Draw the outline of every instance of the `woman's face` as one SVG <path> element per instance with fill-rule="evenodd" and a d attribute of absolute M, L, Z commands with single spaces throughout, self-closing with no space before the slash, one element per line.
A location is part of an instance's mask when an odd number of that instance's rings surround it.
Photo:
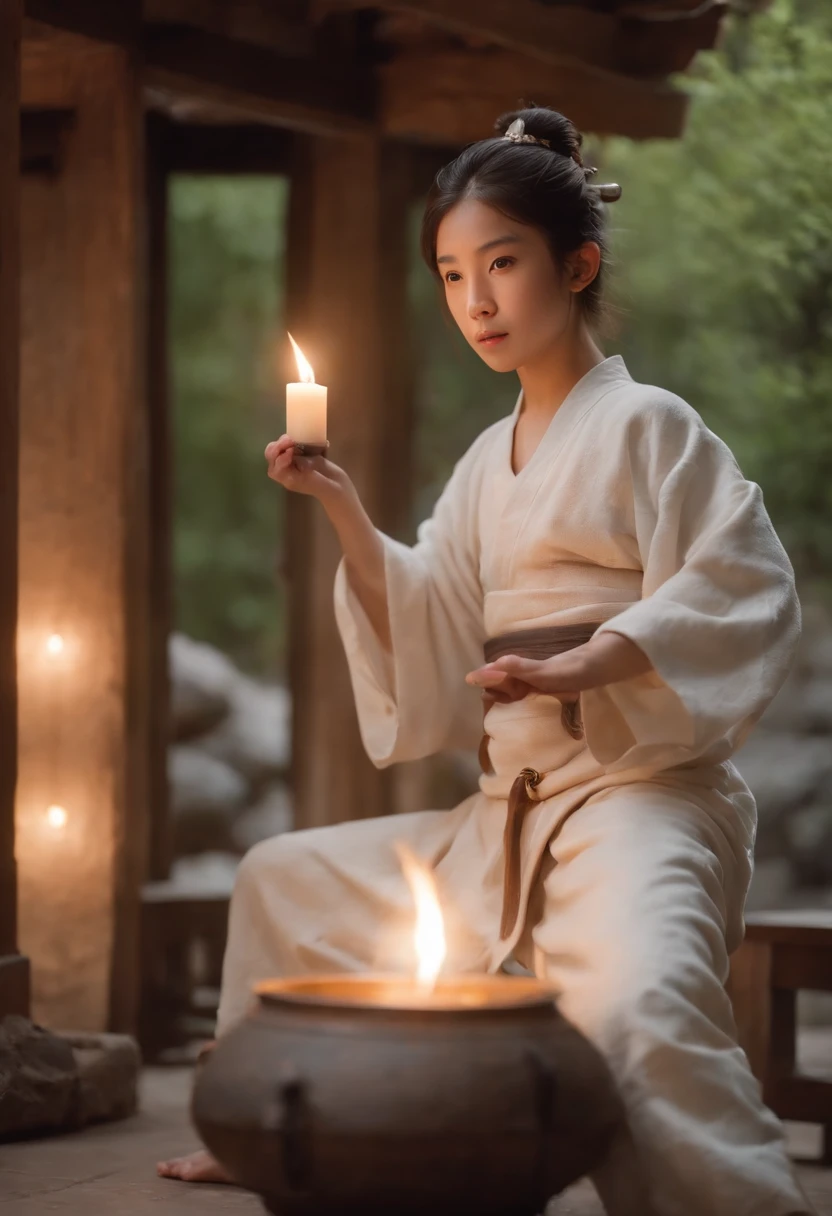
<path fill-rule="evenodd" d="M 487 364 L 498 371 L 510 371 L 531 364 L 548 352 L 563 337 L 577 313 L 575 293 L 595 276 L 580 261 L 588 245 L 571 257 L 564 268 L 557 268 L 548 242 L 540 231 L 511 219 L 484 203 L 470 198 L 455 205 L 441 221 L 437 232 L 437 269 L 442 277 L 448 306 L 465 338 Z"/>

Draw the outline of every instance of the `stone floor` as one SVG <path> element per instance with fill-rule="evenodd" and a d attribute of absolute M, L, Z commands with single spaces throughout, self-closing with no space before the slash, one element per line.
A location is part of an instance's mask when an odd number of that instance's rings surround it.
<path fill-rule="evenodd" d="M 156 1178 L 153 1165 L 157 1159 L 188 1151 L 197 1144 L 188 1122 L 186 1107 L 191 1075 L 187 1069 L 147 1069 L 143 1079 L 142 1108 L 138 1116 L 124 1122 L 99 1126 L 73 1135 L 0 1146 L 0 1211 L 3 1216 L 44 1216 L 52 1212 L 65 1216 L 142 1216 L 151 1212 L 160 1216 L 184 1216 L 195 1213 L 255 1214 L 263 1211 L 256 1197 L 232 1188 L 215 1186 L 189 1186 Z M 602 1216 L 602 1210 L 589 1184 L 581 1183 L 552 1203 L 547 1216 Z M 832 1216 L 832 1170 L 801 1165 L 801 1179 L 820 1216 Z M 799 1157 L 815 1153 L 819 1144 L 818 1128 L 789 1127 L 790 1145 Z M 829 1061 L 832 1033 L 826 1031 L 810 1044 L 810 1054 Z"/>

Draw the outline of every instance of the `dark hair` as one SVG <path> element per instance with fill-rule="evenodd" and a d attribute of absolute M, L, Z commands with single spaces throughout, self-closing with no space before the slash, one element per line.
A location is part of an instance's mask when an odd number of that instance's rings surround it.
<path fill-rule="evenodd" d="M 584 167 L 581 155 L 582 136 L 564 115 L 545 107 L 533 106 L 501 115 L 494 125 L 498 134 L 469 145 L 456 158 L 438 172 L 429 192 L 421 227 L 421 254 L 434 276 L 440 277 L 436 262 L 437 233 L 441 220 L 459 201 L 470 198 L 484 202 L 518 222 L 535 227 L 547 236 L 556 264 L 562 265 L 565 256 L 589 240 L 599 244 L 602 256 L 601 268 L 594 281 L 577 296 L 588 317 L 597 322 L 603 313 L 602 272 L 608 260 L 603 201 L 614 201 L 620 194 L 619 187 L 592 187 L 588 181 L 595 170 Z M 549 141 L 549 146 L 501 137 L 516 119 L 523 119 L 525 134 Z"/>

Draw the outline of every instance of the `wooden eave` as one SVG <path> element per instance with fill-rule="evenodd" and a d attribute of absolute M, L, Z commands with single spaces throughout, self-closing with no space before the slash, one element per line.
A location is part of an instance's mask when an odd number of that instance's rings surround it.
<path fill-rule="evenodd" d="M 112 4 L 110 0 L 26 0 L 26 15 L 43 29 L 55 28 L 136 47 L 143 59 L 150 104 L 176 117 L 216 122 L 218 113 L 233 123 L 263 123 L 327 134 L 378 133 L 399 139 L 453 146 L 484 136 L 498 113 L 529 100 L 562 109 L 589 131 L 644 138 L 678 136 L 684 124 L 686 97 L 668 79 L 689 67 L 698 52 L 716 45 L 729 0 L 607 0 L 602 12 L 588 0 L 510 0 L 373 0 L 273 0 L 136 0 L 131 4 Z M 764 8 L 768 0 L 750 0 L 753 7 Z"/>

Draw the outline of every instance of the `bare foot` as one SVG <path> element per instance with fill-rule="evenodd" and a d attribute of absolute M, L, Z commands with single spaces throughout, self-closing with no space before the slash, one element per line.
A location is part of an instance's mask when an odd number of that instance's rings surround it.
<path fill-rule="evenodd" d="M 233 1180 L 224 1168 L 205 1150 L 198 1150 L 185 1156 L 157 1163 L 157 1172 L 160 1177 L 196 1183 L 221 1183 L 234 1185 Z"/>

